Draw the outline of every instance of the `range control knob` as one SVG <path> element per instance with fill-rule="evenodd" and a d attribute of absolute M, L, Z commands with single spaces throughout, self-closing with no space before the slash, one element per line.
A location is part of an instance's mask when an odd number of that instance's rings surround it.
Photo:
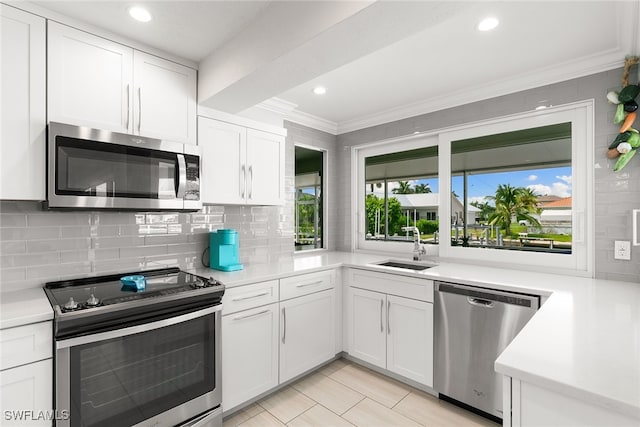
<path fill-rule="evenodd" d="M 78 308 L 78 303 L 74 301 L 73 297 L 70 297 L 68 301 L 64 304 L 64 308 L 68 310 L 74 310 Z"/>
<path fill-rule="evenodd" d="M 100 300 L 94 296 L 94 294 L 91 294 L 89 298 L 87 299 L 86 304 L 89 307 L 94 307 L 100 304 Z"/>
<path fill-rule="evenodd" d="M 207 281 L 207 286 L 214 286 L 219 285 L 219 281 L 218 283 L 213 277 L 210 277 Z"/>

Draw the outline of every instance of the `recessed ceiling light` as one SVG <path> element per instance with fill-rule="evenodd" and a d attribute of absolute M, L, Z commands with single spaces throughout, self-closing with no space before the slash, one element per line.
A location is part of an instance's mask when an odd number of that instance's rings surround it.
<path fill-rule="evenodd" d="M 138 21 L 143 22 L 149 22 L 152 18 L 151 14 L 145 9 L 141 7 L 137 6 L 136 6 L 129 8 L 129 13 L 132 18 Z"/>
<path fill-rule="evenodd" d="M 326 93 L 326 88 L 322 86 L 318 86 L 313 89 L 313 93 L 317 95 L 322 95 Z"/>
<path fill-rule="evenodd" d="M 545 105 L 540 105 L 536 107 L 535 110 L 542 110 L 547 108 L 547 106 Z"/>
<path fill-rule="evenodd" d="M 484 19 L 478 24 L 477 29 L 480 31 L 489 31 L 496 28 L 498 26 L 499 22 L 498 18 L 493 17 L 489 17 Z"/>

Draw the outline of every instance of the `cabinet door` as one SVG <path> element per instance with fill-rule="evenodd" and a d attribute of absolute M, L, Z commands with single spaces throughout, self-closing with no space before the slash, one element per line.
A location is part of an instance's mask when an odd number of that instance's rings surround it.
<path fill-rule="evenodd" d="M 356 288 L 350 288 L 348 298 L 348 319 L 347 331 L 349 342 L 349 354 L 352 356 L 382 368 L 386 368 L 386 295 Z"/>
<path fill-rule="evenodd" d="M 284 382 L 317 366 L 335 356 L 334 295 L 334 289 L 324 291 L 296 298 L 280 303 L 281 319 L 280 360 L 280 382 Z"/>
<path fill-rule="evenodd" d="M 52 423 L 50 419 L 31 420 L 27 419 L 19 419 L 21 412 L 23 416 L 30 413 L 25 411 L 31 411 L 35 419 L 40 412 L 52 412 L 53 404 L 53 397 L 52 393 L 53 383 L 52 358 L 6 370 L 0 372 L 1 413 L 4 421 L 8 425 L 31 426 L 51 426 Z"/>
<path fill-rule="evenodd" d="M 246 129 L 240 126 L 205 118 L 199 116 L 198 121 L 199 144 L 201 151 L 201 198 L 204 203 L 229 204 L 244 204 L 246 197 L 246 166 L 245 162 L 246 138 Z"/>
<path fill-rule="evenodd" d="M 428 386 L 433 387 L 433 307 L 431 303 L 387 295 L 387 369 L 398 374 Z"/>
<path fill-rule="evenodd" d="M 222 375 L 223 407 L 226 411 L 278 385 L 278 303 L 270 305 L 223 316 L 222 321 Z"/>
<path fill-rule="evenodd" d="M 282 136 L 250 129 L 247 132 L 247 203 L 261 205 L 278 205 L 284 203 L 284 146 L 285 142 Z"/>
<path fill-rule="evenodd" d="M 134 97 L 134 127 L 133 132 L 139 135 L 185 143 L 196 144 L 196 70 L 135 50 L 133 71 L 135 88 Z"/>
<path fill-rule="evenodd" d="M 48 26 L 48 84 L 49 120 L 54 121 L 125 133 L 132 131 L 132 107 L 133 75 L 132 71 L 133 49 L 73 28 L 49 21 Z"/>
<path fill-rule="evenodd" d="M 46 80 L 45 53 L 45 19 L 5 5 L 0 5 L 1 26 L 1 49 L 2 53 L 1 70 L 2 112 L 0 120 L 0 199 L 27 200 L 45 200 L 45 134 L 46 118 L 45 113 L 46 101 L 45 84 Z"/>

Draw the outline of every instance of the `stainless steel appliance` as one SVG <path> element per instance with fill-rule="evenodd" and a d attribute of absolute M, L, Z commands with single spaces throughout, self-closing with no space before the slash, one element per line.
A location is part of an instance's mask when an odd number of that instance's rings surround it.
<path fill-rule="evenodd" d="M 435 282 L 435 388 L 442 398 L 480 411 L 497 421 L 502 418 L 502 377 L 494 371 L 494 361 L 536 312 L 539 306 L 539 296 L 508 292 L 443 282 Z"/>
<path fill-rule="evenodd" d="M 61 427 L 140 426 L 220 426 L 222 421 L 221 397 L 221 301 L 225 286 L 218 282 L 181 271 L 177 267 L 136 273 L 130 273 L 47 283 L 44 290 L 54 309 L 55 365 L 55 402 L 57 411 L 69 411 L 69 419 L 57 421 Z M 146 278 L 146 289 L 132 292 L 120 282 L 120 276 L 140 274 Z"/>
<path fill-rule="evenodd" d="M 199 150 L 197 146 L 59 123 L 50 122 L 48 132 L 47 165 L 47 199 L 45 207 L 51 209 L 113 209 L 146 210 L 174 210 L 197 211 L 203 206 L 200 197 L 200 163 Z"/>

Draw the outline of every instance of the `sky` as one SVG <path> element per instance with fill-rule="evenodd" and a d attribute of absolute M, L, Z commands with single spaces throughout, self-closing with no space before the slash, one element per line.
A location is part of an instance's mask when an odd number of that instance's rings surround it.
<path fill-rule="evenodd" d="M 572 176 L 571 167 L 553 167 L 555 168 L 536 169 L 475 175 L 469 175 L 468 180 L 469 201 L 483 201 L 485 197 L 494 195 L 499 184 L 509 184 L 514 187 L 528 187 L 538 195 L 555 195 L 563 198 L 571 196 L 572 190 Z M 421 183 L 428 184 L 434 193 L 439 192 L 438 179 L 421 179 L 410 181 L 412 185 Z M 463 196 L 463 178 L 459 176 L 452 179 L 452 190 L 459 196 Z M 396 186 L 390 184 L 390 189 Z"/>

